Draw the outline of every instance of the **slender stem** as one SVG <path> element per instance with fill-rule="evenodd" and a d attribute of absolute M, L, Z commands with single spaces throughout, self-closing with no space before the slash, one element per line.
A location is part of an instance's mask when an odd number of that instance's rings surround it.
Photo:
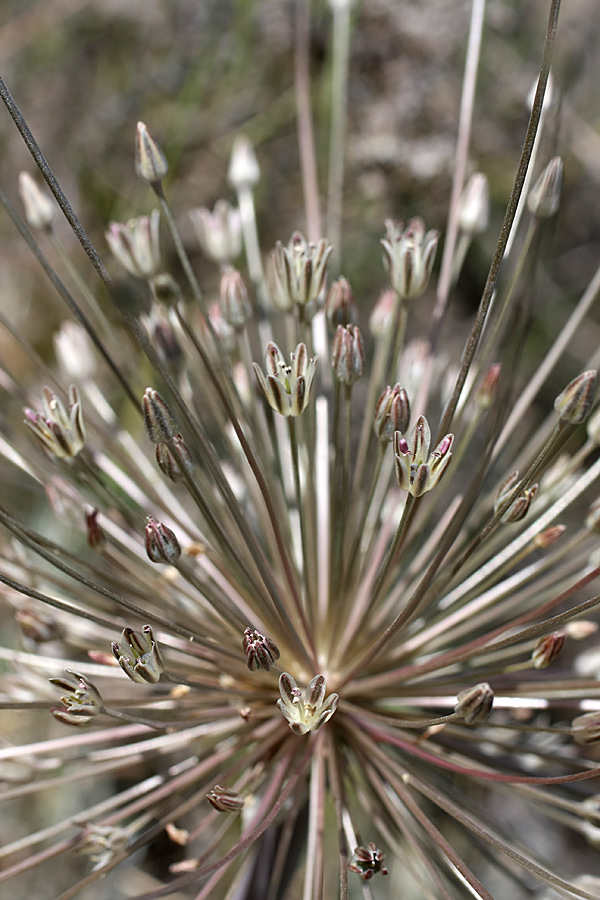
<path fill-rule="evenodd" d="M 371 596 L 370 605 L 374 606 L 377 602 L 390 574 L 390 570 L 392 566 L 409 522 L 410 516 L 416 499 L 411 494 L 407 494 L 401 518 L 395 533 L 392 543 L 389 548 L 372 589 Z"/>
<path fill-rule="evenodd" d="M 333 248 L 331 265 L 334 271 L 339 271 L 341 258 L 343 190 L 345 163 L 345 144 L 347 109 L 347 88 L 349 61 L 350 35 L 350 14 L 351 0 L 332 3 L 333 19 L 332 67 L 331 102 L 331 117 L 328 182 L 327 217 L 326 234 Z"/>
<path fill-rule="evenodd" d="M 0 188 L 0 201 L 6 210 L 10 218 L 35 258 L 41 266 L 46 276 L 88 335 L 96 348 L 122 386 L 128 398 L 140 415 L 141 412 L 137 396 L 105 347 L 87 318 L 48 261 L 23 221 L 4 193 Z M 0 77 L 0 88 L 2 82 Z"/>
<path fill-rule="evenodd" d="M 113 288 L 110 276 L 91 241 L 73 210 L 62 190 L 51 168 L 42 153 L 18 107 L 4 82 L 0 76 L 0 95 L 8 111 L 46 182 L 80 243 L 108 290 L 112 293 Z"/>
<path fill-rule="evenodd" d="M 295 85 L 298 137 L 308 239 L 314 243 L 322 237 L 322 229 L 319 202 L 319 196 L 310 93 L 310 3 L 306 0 L 296 0 L 295 45 Z"/>
<path fill-rule="evenodd" d="M 534 101 L 521 156 L 499 238 L 474 324 L 464 349 L 461 365 L 452 396 L 447 405 L 441 420 L 435 444 L 448 432 L 474 357 L 494 293 L 500 267 L 515 218 L 520 197 L 530 161 L 540 120 L 544 96 L 549 75 L 560 7 L 560 0 L 552 0 L 551 5 L 541 67 Z"/>
<path fill-rule="evenodd" d="M 302 551 L 302 572 L 306 595 L 308 609 L 313 609 L 312 581 L 310 575 L 312 556 L 309 545 L 305 512 L 305 506 L 303 502 L 298 449 L 298 444 L 295 418 L 291 416 L 287 418 L 292 460 L 292 465 L 297 507 L 299 516 Z"/>
<path fill-rule="evenodd" d="M 464 184 L 472 126 L 474 102 L 484 20 L 485 0 L 473 0 L 460 110 L 454 171 L 444 249 L 437 287 L 437 300 L 433 311 L 430 338 L 430 348 L 433 355 L 439 337 L 441 324 L 448 301 L 452 278 L 456 244 L 458 233 L 458 207 Z"/>

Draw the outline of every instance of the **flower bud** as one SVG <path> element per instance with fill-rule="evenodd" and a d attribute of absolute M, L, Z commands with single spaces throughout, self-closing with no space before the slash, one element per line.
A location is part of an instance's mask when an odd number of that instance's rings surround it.
<path fill-rule="evenodd" d="M 252 315 L 252 307 L 249 300 L 247 290 L 241 275 L 237 270 L 231 267 L 226 267 L 221 274 L 219 290 L 219 301 L 224 320 L 235 329 L 242 329 Z"/>
<path fill-rule="evenodd" d="M 172 530 L 162 523 L 158 522 L 152 517 L 148 516 L 145 531 L 145 545 L 148 558 L 155 563 L 175 564 L 181 555 L 181 549 L 176 536 Z"/>
<path fill-rule="evenodd" d="M 260 171 L 253 147 L 249 139 L 245 135 L 240 135 L 235 139 L 232 150 L 228 174 L 228 180 L 235 190 L 254 187 L 260 181 Z"/>
<path fill-rule="evenodd" d="M 373 421 L 373 427 L 378 440 L 382 443 L 389 443 L 393 438 L 395 432 L 406 433 L 410 420 L 410 406 L 408 396 L 405 390 L 398 383 L 392 388 L 387 386 L 380 396 L 376 406 Z"/>
<path fill-rule="evenodd" d="M 600 741 L 600 711 L 593 711 L 576 717 L 571 724 L 571 734 L 576 743 L 580 745 L 586 745 Z"/>
<path fill-rule="evenodd" d="M 53 339 L 55 355 L 61 369 L 68 378 L 80 382 L 84 382 L 93 377 L 96 371 L 96 360 L 93 346 L 88 334 L 78 323 L 67 320 L 61 323 L 59 330 L 53 335 Z"/>
<path fill-rule="evenodd" d="M 233 207 L 227 200 L 218 200 L 212 212 L 208 208 L 202 207 L 191 210 L 189 214 L 200 245 L 205 255 L 210 259 L 222 265 L 229 264 L 240 255 L 242 247 L 242 238 L 241 217 L 238 209 Z"/>
<path fill-rule="evenodd" d="M 51 616 L 26 606 L 17 610 L 15 614 L 15 619 L 20 627 L 24 637 L 29 641 L 35 644 L 45 643 L 60 638 L 63 634 L 63 630 L 55 620 Z"/>
<path fill-rule="evenodd" d="M 151 278 L 150 285 L 154 298 L 159 304 L 170 307 L 176 306 L 180 301 L 182 297 L 181 289 L 177 281 L 169 273 L 161 273 Z"/>
<path fill-rule="evenodd" d="M 401 298 L 408 299 L 422 295 L 427 288 L 432 270 L 440 234 L 436 230 L 425 231 L 425 226 L 421 218 L 413 218 L 404 229 L 403 223 L 386 220 L 386 238 L 381 241 L 384 253 L 384 264 L 389 274 L 391 287 Z"/>
<path fill-rule="evenodd" d="M 135 156 L 135 172 L 141 180 L 153 185 L 161 182 L 168 172 L 168 163 L 161 149 L 143 122 L 137 122 Z"/>
<path fill-rule="evenodd" d="M 145 625 L 142 630 L 142 636 L 138 635 L 132 628 L 123 629 L 123 637 L 130 650 L 130 655 L 126 656 L 117 642 L 112 642 L 111 647 L 114 656 L 121 667 L 131 680 L 137 683 L 157 683 L 164 670 L 164 665 L 158 644 L 155 639 L 151 625 Z"/>
<path fill-rule="evenodd" d="M 501 371 L 501 364 L 492 364 L 486 373 L 478 389 L 475 397 L 475 401 L 480 408 L 487 409 L 491 406 L 497 393 L 498 384 Z"/>
<path fill-rule="evenodd" d="M 555 526 L 550 526 L 534 537 L 533 541 L 534 545 L 540 549 L 547 549 L 553 545 L 564 533 L 566 529 L 565 525 L 559 524 Z"/>
<path fill-rule="evenodd" d="M 485 232 L 489 223 L 490 201 L 488 176 L 476 171 L 470 178 L 464 188 L 459 202 L 458 215 L 458 222 L 460 230 L 470 236 Z"/>
<path fill-rule="evenodd" d="M 263 635 L 254 629 L 247 627 L 244 632 L 242 644 L 246 656 L 247 666 L 250 671 L 262 669 L 269 671 L 272 665 L 279 659 L 280 655 L 279 649 L 271 639 Z"/>
<path fill-rule="evenodd" d="M 336 377 L 343 385 L 350 386 L 362 377 L 364 370 L 365 357 L 362 336 L 358 326 L 352 325 L 338 325 L 334 338 L 332 348 L 332 365 Z"/>
<path fill-rule="evenodd" d="M 56 209 L 53 201 L 48 194 L 39 187 L 29 173 L 22 171 L 19 175 L 19 192 L 24 209 L 26 221 L 31 228 L 42 230 L 50 230 L 54 221 Z"/>
<path fill-rule="evenodd" d="M 494 694 L 488 683 L 481 683 L 462 691 L 457 696 L 457 702 L 454 709 L 461 716 L 467 724 L 483 723 L 488 719 L 492 711 L 494 698 Z"/>
<path fill-rule="evenodd" d="M 217 811 L 224 812 L 237 812 L 243 809 L 245 802 L 239 793 L 225 786 L 219 785 L 215 785 L 206 796 L 209 802 Z"/>
<path fill-rule="evenodd" d="M 113 222 L 109 224 L 109 229 L 105 234 L 106 239 L 113 254 L 131 276 L 144 280 L 149 280 L 158 273 L 161 264 L 159 241 L 160 213 L 156 208 L 149 216 L 142 216 L 130 219 L 126 224 Z"/>
<path fill-rule="evenodd" d="M 392 290 L 387 290 L 382 293 L 379 298 L 374 307 L 369 320 L 369 325 L 372 335 L 377 338 L 381 337 L 392 327 L 397 301 L 397 294 Z"/>
<path fill-rule="evenodd" d="M 527 202 L 528 208 L 532 215 L 539 220 L 549 219 L 557 213 L 559 208 L 563 174 L 563 163 L 561 158 L 557 156 L 550 161 L 539 177 L 529 194 Z"/>
<path fill-rule="evenodd" d="M 581 424 L 587 417 L 593 403 L 596 385 L 596 370 L 588 370 L 572 380 L 555 400 L 554 407 L 559 416 L 561 421 L 574 425 Z"/>
<path fill-rule="evenodd" d="M 352 290 L 348 281 L 341 276 L 338 280 L 333 282 L 328 293 L 325 304 L 325 312 L 327 324 L 331 333 L 334 333 L 339 325 L 356 324 L 358 317 L 358 311 L 356 301 Z"/>
<path fill-rule="evenodd" d="M 541 639 L 537 643 L 532 652 L 531 660 L 534 668 L 539 669 L 548 667 L 558 655 L 564 646 L 565 638 L 565 634 L 561 632 L 555 632 Z"/>
<path fill-rule="evenodd" d="M 195 466 L 192 456 L 181 434 L 177 434 L 172 439 L 173 451 L 169 445 L 162 443 L 155 444 L 155 452 L 157 464 L 165 476 L 175 483 L 186 480 L 181 468 L 191 476 L 194 472 Z"/>
<path fill-rule="evenodd" d="M 103 530 L 97 520 L 99 512 L 98 508 L 88 508 L 85 513 L 87 536 L 89 546 L 95 551 L 99 551 L 103 550 L 106 544 L 106 538 Z"/>
<path fill-rule="evenodd" d="M 168 442 L 179 432 L 172 412 L 158 391 L 148 387 L 144 393 L 142 403 L 143 418 L 146 431 L 151 442 L 156 444 Z"/>

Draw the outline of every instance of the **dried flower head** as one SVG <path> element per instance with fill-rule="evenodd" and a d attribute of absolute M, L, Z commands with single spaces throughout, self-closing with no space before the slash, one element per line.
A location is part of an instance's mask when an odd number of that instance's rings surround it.
<path fill-rule="evenodd" d="M 598 413 L 580 427 L 593 408 L 598 353 L 579 336 L 597 290 L 596 275 L 573 314 L 548 284 L 542 309 L 531 303 L 539 270 L 533 257 L 548 239 L 540 221 L 557 212 L 561 166 L 555 160 L 531 191 L 528 169 L 563 133 L 552 129 L 561 106 L 542 103 L 554 36 L 551 18 L 539 84 L 512 189 L 479 173 L 463 184 L 479 146 L 469 144 L 478 15 L 473 22 L 452 189 L 444 166 L 427 214 L 445 234 L 439 278 L 428 293 L 439 237 L 417 217 L 404 226 L 388 218 L 381 262 L 372 215 L 392 213 L 393 189 L 365 202 L 382 173 L 361 172 L 359 154 L 343 152 L 347 92 L 351 23 L 366 13 L 346 0 L 326 4 L 335 39 L 321 75 L 331 87 L 331 152 L 325 204 L 317 196 L 326 165 L 311 130 L 310 98 L 322 95 L 308 78 L 307 4 L 297 4 L 295 70 L 305 206 L 296 219 L 306 230 L 266 255 L 262 233 L 275 205 L 256 195 L 259 167 L 249 140 L 235 138 L 228 176 L 235 197 L 188 215 L 189 173 L 202 170 L 185 149 L 169 185 L 167 159 L 144 125 L 139 124 L 131 179 L 161 211 L 109 227 L 108 244 L 135 280 L 114 285 L 45 164 L 44 173 L 104 283 L 100 295 L 59 247 L 47 209 L 25 178 L 30 224 L 37 217 L 41 250 L 0 192 L 0 198 L 70 311 L 46 324 L 57 366 L 24 334 L 19 354 L 11 345 L 22 326 L 8 323 L 0 369 L 3 487 L 0 509 L 2 635 L 0 783 L 0 884 L 11 896 L 112 897 L 124 892 L 140 900 L 176 895 L 184 900 L 305 900 L 409 897 L 532 900 L 550 893 L 589 900 L 597 894 L 595 853 L 600 842 L 597 747 L 600 736 L 598 618 Z M 259 139 L 264 197 L 291 198 L 296 179 L 272 167 L 267 119 L 247 112 L 256 94 L 244 91 L 239 108 L 209 144 L 216 172 L 221 147 L 242 116 Z M 28 404 L 46 382 L 41 409 L 16 422 L 14 396 Z M 353 198 L 352 244 L 342 239 L 343 198 Z M 213 202 L 212 170 L 195 184 L 196 202 Z M 480 263 L 497 233 L 487 281 L 468 256 L 469 246 Z M 286 3 L 264 33 L 285 40 Z M 464 286 L 482 285 L 476 312 L 463 300 Z M 196 230 L 205 258 L 190 258 L 185 245 Z M 151 112 L 158 123 L 171 121 L 161 108 Z M 159 214 L 164 228 L 161 263 L 158 240 Z M 344 185 L 344 162 L 357 181 Z M 416 178 L 410 202 L 420 206 Z M 573 141 L 582 166 L 586 148 Z M 45 452 L 30 447 L 29 430 Z M 265 367 L 254 363 L 266 345 Z"/>

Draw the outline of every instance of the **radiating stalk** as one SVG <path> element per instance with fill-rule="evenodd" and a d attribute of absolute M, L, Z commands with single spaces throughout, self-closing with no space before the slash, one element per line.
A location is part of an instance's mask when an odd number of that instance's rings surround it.
<path fill-rule="evenodd" d="M 331 262 L 334 273 L 339 271 L 342 252 L 342 218 L 347 107 L 347 87 L 349 63 L 350 35 L 350 11 L 353 0 L 330 0 L 333 17 L 331 100 L 331 110 L 326 233 L 329 241 L 334 248 Z"/>

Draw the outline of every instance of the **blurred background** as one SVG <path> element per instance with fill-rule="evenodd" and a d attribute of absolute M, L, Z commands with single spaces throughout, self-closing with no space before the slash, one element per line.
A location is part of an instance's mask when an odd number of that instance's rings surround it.
<path fill-rule="evenodd" d="M 185 211 L 231 194 L 225 179 L 233 137 L 242 131 L 254 141 L 263 172 L 257 201 L 264 252 L 304 224 L 297 148 L 293 79 L 293 3 L 289 0 L 35 0 L 3 0 L 0 30 L 0 70 L 71 202 L 102 254 L 107 251 L 102 233 L 110 219 L 124 220 L 153 208 L 152 194 L 133 174 L 132 153 L 135 122 L 142 118 L 160 141 L 171 164 L 167 188 L 202 275 L 202 266 Z M 465 1 L 366 0 L 354 5 L 351 59 L 342 270 L 368 307 L 383 284 L 378 243 L 386 216 L 405 219 L 420 213 L 429 226 L 444 230 L 449 193 L 470 5 Z M 562 11 L 553 72 L 561 101 L 550 124 L 539 166 L 558 152 L 565 157 L 565 195 L 558 223 L 547 237 L 554 268 L 544 289 L 569 304 L 592 274 L 597 259 L 600 212 L 599 6 L 595 0 L 569 0 Z M 479 296 L 512 181 L 528 116 L 526 100 L 537 74 L 547 14 L 548 0 L 489 0 L 472 141 L 472 165 L 490 176 L 494 213 L 489 235 L 472 250 L 457 296 L 458 315 L 470 315 Z M 34 342 L 43 341 L 48 328 L 43 316 L 33 315 L 47 295 L 27 251 L 1 214 L 3 303 L 28 316 Z M 327 1 L 312 3 L 311 68 L 320 183 L 325 192 L 328 142 L 331 14 Z M 15 200 L 17 172 L 35 167 L 6 113 L 0 126 L 0 179 L 4 190 Z"/>

